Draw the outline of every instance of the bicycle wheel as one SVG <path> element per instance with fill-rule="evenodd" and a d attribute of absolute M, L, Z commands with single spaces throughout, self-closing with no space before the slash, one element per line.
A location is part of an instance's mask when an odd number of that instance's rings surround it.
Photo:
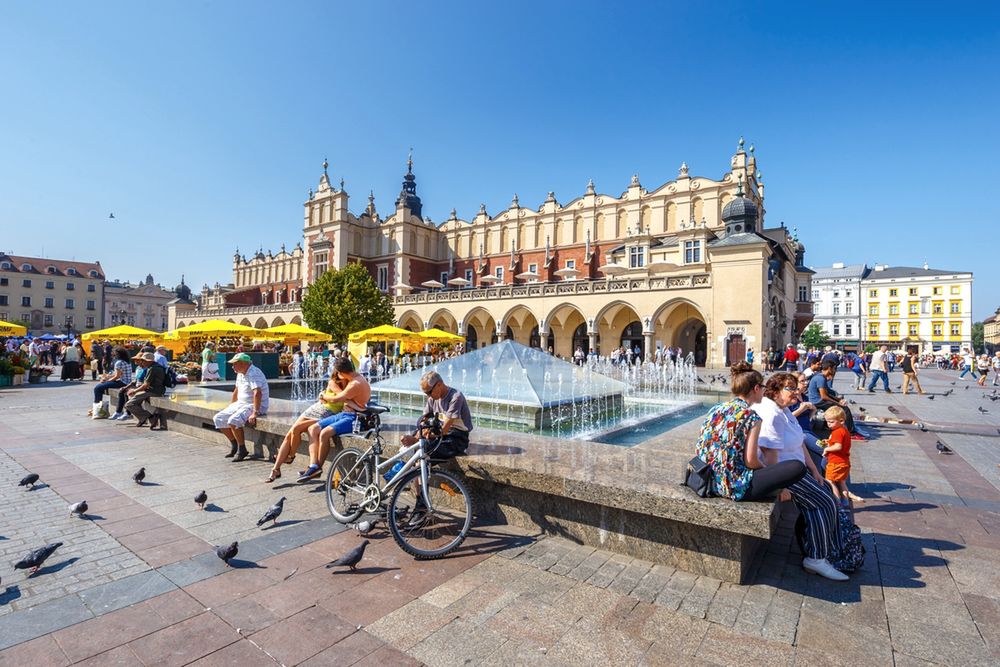
<path fill-rule="evenodd" d="M 420 473 L 418 469 L 407 474 L 395 488 L 390 500 L 387 519 L 391 534 L 402 550 L 418 559 L 433 559 L 443 557 L 461 545 L 467 535 L 471 525 L 473 512 L 471 497 L 461 480 L 446 472 L 434 469 L 429 470 L 428 489 L 432 511 L 428 512 L 419 489 Z"/>
<path fill-rule="evenodd" d="M 326 486 L 326 495 L 329 512 L 341 523 L 350 523 L 358 520 L 362 514 L 366 488 L 372 483 L 371 459 L 366 457 L 362 451 L 354 448 L 346 448 L 336 456 L 327 475 Z"/>

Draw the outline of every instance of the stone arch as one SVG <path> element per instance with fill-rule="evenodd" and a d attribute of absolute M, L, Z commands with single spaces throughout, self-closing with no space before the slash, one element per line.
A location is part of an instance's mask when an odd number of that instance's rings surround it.
<path fill-rule="evenodd" d="M 708 355 L 707 320 L 698 305 L 688 299 L 676 298 L 665 303 L 656 311 L 651 319 L 651 327 L 653 331 L 654 346 L 659 345 L 672 348 L 680 347 L 684 356 L 694 351 L 696 364 L 702 366 L 706 364 Z"/>
<path fill-rule="evenodd" d="M 576 216 L 574 220 L 572 243 L 581 243 L 585 238 L 584 220 L 582 216 Z"/>
<path fill-rule="evenodd" d="M 644 205 L 640 212 L 640 217 L 641 227 L 644 232 L 648 233 L 652 231 L 652 210 L 650 206 Z"/>
<path fill-rule="evenodd" d="M 264 317 L 260 316 L 256 321 L 253 327 L 257 329 L 266 329 L 268 326 L 267 322 Z"/>
<path fill-rule="evenodd" d="M 637 321 L 641 322 L 641 318 L 632 305 L 624 301 L 616 300 L 604 306 L 594 319 L 594 327 L 598 334 L 598 342 L 599 354 L 606 356 L 610 355 L 611 351 L 620 345 L 622 334 L 629 325 Z"/>
<path fill-rule="evenodd" d="M 485 307 L 475 307 L 466 314 L 463 320 L 463 332 L 467 339 L 467 349 L 471 350 L 492 343 L 496 337 L 496 321 L 490 312 Z"/>
<path fill-rule="evenodd" d="M 507 311 L 501 320 L 501 331 L 513 341 L 526 345 L 530 345 L 532 331 L 539 326 L 539 320 L 527 306 L 518 304 Z"/>
<path fill-rule="evenodd" d="M 596 219 L 596 224 L 597 232 L 596 239 L 597 241 L 611 239 L 606 224 L 606 217 L 603 212 L 598 212 Z"/>
<path fill-rule="evenodd" d="M 569 243 L 566 226 L 563 219 L 557 218 L 554 222 L 553 226 L 552 245 L 556 247 Z"/>
<path fill-rule="evenodd" d="M 624 237 L 627 229 L 627 212 L 625 209 L 621 209 L 617 212 L 616 221 L 615 234 L 614 238 L 619 239 Z"/>
<path fill-rule="evenodd" d="M 302 323 L 302 318 L 297 315 L 293 317 L 292 318 L 290 322 L 292 324 L 297 324 L 301 325 Z"/>
<path fill-rule="evenodd" d="M 662 231 L 665 232 L 673 231 L 677 229 L 677 205 L 673 202 L 667 203 L 663 224 Z"/>
<path fill-rule="evenodd" d="M 281 316 L 276 316 L 272 321 L 270 325 L 272 327 L 281 326 L 287 323 L 284 320 Z"/>
<path fill-rule="evenodd" d="M 689 222 L 698 224 L 704 216 L 704 202 L 701 198 L 697 197 L 692 200 L 692 220 Z"/>
<path fill-rule="evenodd" d="M 458 329 L 458 321 L 450 309 L 443 308 L 436 311 L 428 318 L 429 328 L 436 328 L 453 333 L 457 333 Z"/>
<path fill-rule="evenodd" d="M 416 332 L 422 331 L 424 329 L 423 322 L 416 312 L 409 310 L 399 316 L 396 325 L 401 328 Z"/>
<path fill-rule="evenodd" d="M 546 318 L 546 322 L 551 335 L 555 354 L 560 355 L 566 359 L 571 358 L 578 340 L 574 340 L 574 336 L 578 328 L 583 325 L 586 332 L 587 323 L 585 315 L 578 306 L 570 303 L 563 303 L 550 310 Z M 589 341 L 582 346 L 586 353 L 589 347 Z"/>

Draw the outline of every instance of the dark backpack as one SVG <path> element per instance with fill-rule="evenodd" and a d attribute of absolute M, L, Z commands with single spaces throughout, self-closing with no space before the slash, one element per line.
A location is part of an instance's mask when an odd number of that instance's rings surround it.
<path fill-rule="evenodd" d="M 168 366 L 165 370 L 164 383 L 164 388 L 173 388 L 177 386 L 177 375 L 176 370 L 172 367 Z"/>

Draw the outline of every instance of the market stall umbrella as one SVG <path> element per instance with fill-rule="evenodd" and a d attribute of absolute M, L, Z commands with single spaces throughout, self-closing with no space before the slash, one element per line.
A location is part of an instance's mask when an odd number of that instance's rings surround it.
<path fill-rule="evenodd" d="M 119 325 L 112 327 L 96 331 L 84 333 L 81 337 L 84 349 L 89 354 L 93 340 L 105 340 L 115 343 L 122 343 L 130 341 L 150 341 L 160 336 L 158 333 L 129 325 Z"/>
<path fill-rule="evenodd" d="M 269 328 L 262 331 L 259 337 L 266 340 L 280 339 L 287 343 L 302 341 L 315 342 L 328 342 L 332 340 L 332 335 L 320 331 L 311 329 L 300 324 L 290 323 Z"/>
<path fill-rule="evenodd" d="M 471 281 L 461 277 L 457 277 L 451 279 L 447 281 L 449 285 L 463 287 L 470 285 Z"/>
<path fill-rule="evenodd" d="M 618 275 L 627 271 L 628 269 L 624 266 L 619 264 L 613 263 L 608 263 L 610 264 L 602 265 L 597 270 L 609 276 Z"/>
<path fill-rule="evenodd" d="M 431 279 L 420 284 L 424 287 L 431 288 L 443 288 L 444 284 L 436 280 Z"/>
<path fill-rule="evenodd" d="M 554 271 L 554 274 L 564 278 L 574 278 L 579 275 L 580 275 L 581 271 L 575 268 L 566 267 L 566 268 L 561 269 Z"/>
<path fill-rule="evenodd" d="M 481 283 L 487 283 L 489 284 L 494 283 L 501 282 L 501 279 L 496 276 L 491 274 L 488 274 L 481 277 L 479 281 Z"/>
<path fill-rule="evenodd" d="M 676 264 L 661 260 L 655 260 L 646 265 L 647 270 L 654 273 L 668 271 L 678 268 Z"/>
<path fill-rule="evenodd" d="M 27 334 L 27 328 L 21 325 L 4 321 L 0 321 L 0 336 L 23 336 Z"/>
<path fill-rule="evenodd" d="M 516 275 L 515 278 L 523 280 L 536 280 L 542 276 L 536 272 L 530 271 L 526 271 Z"/>
<path fill-rule="evenodd" d="M 350 342 L 385 342 L 403 340 L 408 340 L 416 336 L 414 332 L 391 325 L 381 325 L 376 327 L 352 333 L 348 337 Z"/>
<path fill-rule="evenodd" d="M 412 291 L 413 288 L 409 285 L 400 282 L 394 285 L 392 285 L 390 289 L 406 292 Z"/>
<path fill-rule="evenodd" d="M 432 328 L 416 334 L 427 342 L 438 343 L 456 343 L 465 341 L 465 337 L 435 328 Z"/>
<path fill-rule="evenodd" d="M 176 329 L 162 337 L 166 338 L 170 334 L 182 339 L 197 337 L 211 338 L 215 337 L 240 336 L 252 338 L 260 333 L 259 329 L 218 319 L 212 319 Z"/>

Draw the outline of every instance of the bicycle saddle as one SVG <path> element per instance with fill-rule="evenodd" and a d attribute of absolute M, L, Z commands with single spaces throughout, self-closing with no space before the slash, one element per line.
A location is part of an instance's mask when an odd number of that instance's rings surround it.
<path fill-rule="evenodd" d="M 390 407 L 371 403 L 369 403 L 367 407 L 363 412 L 363 414 L 372 415 L 378 415 L 386 413 L 390 411 Z"/>

